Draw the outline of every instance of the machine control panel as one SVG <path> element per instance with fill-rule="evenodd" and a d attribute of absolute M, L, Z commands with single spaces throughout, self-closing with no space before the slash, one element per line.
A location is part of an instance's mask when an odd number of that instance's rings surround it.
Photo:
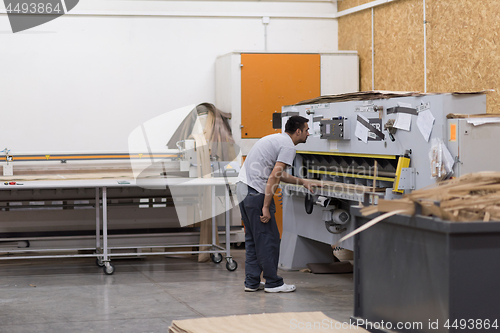
<path fill-rule="evenodd" d="M 331 119 L 324 119 L 320 121 L 320 127 L 321 139 L 336 140 L 350 140 L 350 131 L 349 120 L 345 118 L 340 117 L 336 117 Z"/>

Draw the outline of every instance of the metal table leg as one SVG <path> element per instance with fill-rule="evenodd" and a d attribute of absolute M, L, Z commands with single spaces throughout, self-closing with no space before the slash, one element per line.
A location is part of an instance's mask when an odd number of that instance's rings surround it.
<path fill-rule="evenodd" d="M 230 254 L 230 209 L 231 209 L 230 205 L 229 190 L 229 186 L 227 185 L 223 188 L 225 188 L 225 224 L 226 246 L 226 267 L 229 271 L 233 271 L 237 269 L 237 262 L 233 260 Z"/>
<path fill-rule="evenodd" d="M 226 245 L 227 257 L 230 257 L 230 212 L 229 193 L 228 188 L 229 187 L 225 186 L 225 224 L 226 234 L 225 232 L 226 238 Z"/>
<path fill-rule="evenodd" d="M 96 188 L 95 206 L 96 212 L 96 254 L 102 253 L 101 247 L 100 234 L 100 189 Z M 99 267 L 100 267 L 104 266 L 102 259 L 103 258 L 98 256 L 97 258 L 96 256 L 96 262 Z"/>
<path fill-rule="evenodd" d="M 211 187 L 212 210 L 212 246 L 210 250 L 210 251 L 214 251 L 214 253 L 210 253 L 211 260 L 215 263 L 220 263 L 223 259 L 223 257 L 221 253 L 215 252 L 216 251 L 221 249 L 219 245 L 218 245 L 216 241 L 216 237 L 218 232 L 216 217 L 216 195 L 215 186 Z"/>
<path fill-rule="evenodd" d="M 215 203 L 216 205 L 215 196 L 215 186 L 212 186 L 212 245 L 217 245 L 216 242 L 216 232 L 218 232 L 217 227 L 216 214 L 216 210 Z"/>
<path fill-rule="evenodd" d="M 108 254 L 108 245 L 107 214 L 107 188 L 103 186 L 102 190 L 102 194 L 103 216 L 103 259 L 104 267 L 103 267 L 105 274 L 110 275 L 114 273 L 114 267 L 110 262 L 110 260 Z"/>

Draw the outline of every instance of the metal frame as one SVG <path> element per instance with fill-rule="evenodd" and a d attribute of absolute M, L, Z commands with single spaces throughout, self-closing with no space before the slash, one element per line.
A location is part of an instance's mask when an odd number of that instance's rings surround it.
<path fill-rule="evenodd" d="M 59 254 L 42 255 L 12 256 L 0 257 L 0 260 L 29 259 L 65 258 L 88 257 L 96 257 L 98 266 L 103 266 L 105 273 L 109 275 L 114 273 L 114 268 L 111 264 L 111 258 L 118 257 L 183 254 L 197 254 L 201 253 L 220 254 L 224 253 L 227 262 L 226 268 L 231 271 L 237 269 L 237 264 L 232 258 L 230 250 L 230 198 L 229 185 L 235 184 L 233 180 L 219 178 L 195 179 L 186 181 L 186 179 L 152 179 L 149 185 L 170 186 L 187 186 L 191 185 L 202 186 L 212 186 L 212 210 L 215 211 L 215 187 L 224 185 L 225 209 L 225 247 L 216 244 L 217 221 L 215 216 L 212 217 L 212 244 L 192 244 L 125 246 L 108 246 L 108 199 L 107 195 L 109 187 L 130 187 L 137 186 L 133 180 L 127 180 L 128 184 L 123 184 L 123 178 L 119 183 L 115 180 L 53 181 L 31 181 L 16 185 L 4 185 L 0 190 L 26 190 L 49 189 L 59 190 L 66 189 L 95 188 L 95 205 L 96 217 L 95 248 L 86 247 L 33 249 L 25 248 L 17 250 L 8 249 L 7 253 L 38 253 L 55 252 Z M 140 252 L 112 253 L 111 250 L 133 249 L 138 250 L 148 248 L 175 248 L 187 247 L 210 247 L 210 250 L 173 252 L 169 251 L 146 253 Z M 83 250 L 94 250 L 94 254 L 60 254 L 60 252 L 81 251 Z M 101 240 L 101 204 L 102 206 L 102 243 Z M 12 241 L 8 238 L 1 238 L 0 241 Z M 222 261 L 220 257 L 220 261 L 212 259 L 216 262 Z"/>

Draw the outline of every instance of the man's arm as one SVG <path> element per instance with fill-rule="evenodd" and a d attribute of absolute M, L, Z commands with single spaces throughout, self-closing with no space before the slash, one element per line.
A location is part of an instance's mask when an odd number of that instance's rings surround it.
<path fill-rule="evenodd" d="M 261 222 L 266 223 L 271 219 L 271 215 L 269 210 L 274 195 L 279 185 L 282 176 L 286 167 L 286 164 L 282 162 L 276 162 L 276 163 L 268 179 L 265 190 L 265 195 L 264 202 L 262 210 Z"/>
<path fill-rule="evenodd" d="M 302 185 L 306 188 L 313 193 L 312 184 L 310 181 L 293 176 L 285 172 L 286 164 L 282 162 L 277 162 L 271 173 L 269 177 L 266 185 L 264 202 L 262 210 L 261 222 L 265 223 L 269 222 L 271 217 L 269 209 L 274 195 L 279 185 L 280 181 L 295 184 Z"/>

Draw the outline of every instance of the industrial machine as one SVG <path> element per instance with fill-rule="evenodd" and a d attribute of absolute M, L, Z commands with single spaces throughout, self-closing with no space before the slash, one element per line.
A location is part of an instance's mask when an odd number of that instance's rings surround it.
<path fill-rule="evenodd" d="M 304 178 L 320 180 L 326 184 L 311 195 L 304 187 L 282 183 L 283 195 L 283 229 L 279 267 L 283 269 L 301 269 L 308 263 L 328 263 L 334 260 L 331 246 L 355 228 L 349 212 L 350 206 L 361 202 L 370 203 L 381 197 L 386 199 L 399 198 L 405 193 L 434 184 L 438 180 L 473 172 L 499 169 L 500 157 L 489 152 L 500 141 L 500 120 L 481 121 L 481 117 L 456 117 L 448 114 L 478 115 L 486 113 L 486 94 L 480 93 L 419 94 L 410 93 L 369 92 L 322 97 L 282 108 L 281 123 L 283 127 L 290 116 L 299 115 L 309 118 L 310 135 L 306 143 L 297 146 L 297 153 L 293 168 L 294 175 Z M 340 246 L 353 251 L 353 240 L 349 239 Z"/>

